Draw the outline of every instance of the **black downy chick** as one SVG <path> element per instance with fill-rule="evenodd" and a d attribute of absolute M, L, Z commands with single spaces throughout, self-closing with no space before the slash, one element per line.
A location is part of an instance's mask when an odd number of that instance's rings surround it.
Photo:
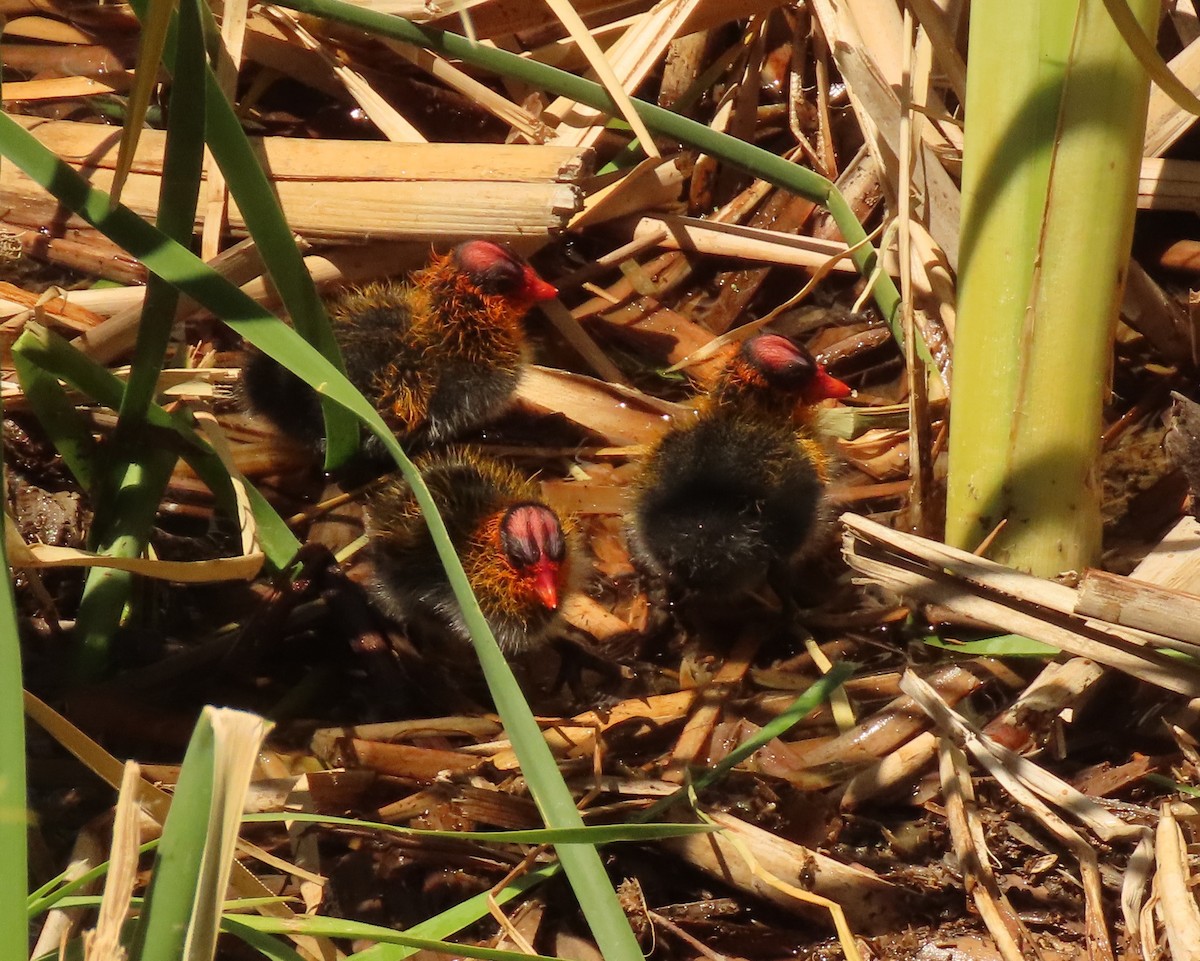
<path fill-rule="evenodd" d="M 453 449 L 417 458 L 416 464 L 440 511 L 471 586 L 501 649 L 509 655 L 532 649 L 550 637 L 558 625 L 562 598 L 574 588 L 581 567 L 573 528 L 541 501 L 539 489 L 514 469 L 469 449 Z M 463 641 L 469 640 L 468 631 L 414 494 L 407 483 L 397 476 L 366 500 L 364 512 L 379 606 L 397 620 L 417 623 Z"/>
<path fill-rule="evenodd" d="M 769 576 L 774 583 L 788 583 L 791 562 L 801 555 L 819 528 L 823 513 L 823 492 L 828 476 L 828 456 L 810 424 L 814 408 L 821 400 L 848 396 L 851 388 L 827 373 L 800 343 L 771 333 L 747 340 L 718 380 L 694 423 L 672 429 L 651 449 L 635 484 L 635 504 L 629 520 L 629 540 L 634 557 L 676 589 L 723 599 L 760 586 Z"/>
<path fill-rule="evenodd" d="M 477 240 L 462 244 L 413 275 L 409 283 L 384 282 L 348 290 L 327 302 L 336 340 L 342 352 L 348 378 L 376 408 L 402 443 L 418 448 L 446 442 L 502 414 L 508 407 L 529 353 L 521 320 L 533 304 L 555 296 L 557 291 L 520 258 L 493 242 Z M 243 372 L 242 393 L 248 407 L 272 421 L 282 432 L 308 445 L 320 445 L 322 420 L 317 394 L 292 373 L 261 353 L 254 353 Z M 383 453 L 382 447 L 371 437 L 365 450 L 377 460 Z"/>

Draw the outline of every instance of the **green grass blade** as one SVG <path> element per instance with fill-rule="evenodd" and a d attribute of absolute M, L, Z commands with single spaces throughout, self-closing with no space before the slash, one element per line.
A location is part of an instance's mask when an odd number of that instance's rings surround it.
<path fill-rule="evenodd" d="M 1200 115 L 1200 100 L 1171 70 L 1169 66 L 1158 53 L 1153 40 L 1142 27 L 1127 0 L 1102 0 L 1108 13 L 1123 39 L 1155 84 L 1181 108 L 1194 115 Z"/>
<path fill-rule="evenodd" d="M 271 961 L 309 961 L 306 957 L 300 954 L 280 939 L 240 923 L 237 918 L 226 917 L 223 922 L 223 929 L 236 937 Z"/>
<path fill-rule="evenodd" d="M 153 873 L 129 952 L 132 961 L 209 961 L 214 953 L 241 809 L 259 745 L 267 729 L 261 718 L 235 710 L 206 707 L 197 723 L 182 766 L 155 859 Z"/>
<path fill-rule="evenodd" d="M 8 958 L 25 958 L 28 952 L 28 922 L 24 905 L 28 896 L 27 873 L 27 845 L 28 817 L 26 803 L 26 756 L 24 715 L 22 707 L 22 668 L 17 615 L 11 577 L 5 577 L 0 588 L 0 854 L 5 868 L 0 873 L 0 956 Z M 4 544 L 0 538 L 0 562 L 9 570 Z"/>
<path fill-rule="evenodd" d="M 170 449 L 153 447 L 144 451 L 140 460 L 123 464 L 114 489 L 99 500 L 104 506 L 105 519 L 120 529 L 93 527 L 95 553 L 112 557 L 136 557 L 142 554 L 154 522 L 163 491 L 171 475 L 178 456 Z M 112 639 L 128 607 L 134 575 L 130 572 L 108 567 L 88 568 L 72 634 L 73 647 L 71 671 L 76 681 L 92 680 L 109 673 Z"/>
<path fill-rule="evenodd" d="M 196 106 L 203 101 L 206 64 L 203 33 L 197 0 L 180 0 L 180 24 L 174 78 L 170 94 L 167 131 L 157 217 L 157 229 L 185 247 L 191 243 L 203 172 L 205 137 L 205 113 Z M 172 333 L 179 294 L 174 287 L 154 275 L 149 280 L 139 324 L 133 363 L 119 414 L 117 444 L 125 432 L 135 431 L 143 423 L 145 414 L 155 394 L 158 374 L 163 366 Z M 164 16 L 169 23 L 171 4 L 152 4 L 154 16 Z"/>
<path fill-rule="evenodd" d="M 26 398 L 34 414 L 71 473 L 84 491 L 94 491 L 96 483 L 95 460 L 97 452 L 95 441 L 90 430 L 57 380 L 35 364 L 31 363 L 26 353 L 15 345 L 12 350 L 13 365 Z"/>
<path fill-rule="evenodd" d="M 187 749 L 155 859 L 151 881 L 130 949 L 131 961 L 179 961 L 182 957 L 207 835 L 208 814 L 214 799 L 215 738 L 205 710 L 197 724 Z"/>
<path fill-rule="evenodd" d="M 551 957 L 434 940 L 414 935 L 411 930 L 403 932 L 367 923 L 323 916 L 299 915 L 291 919 L 245 916 L 232 917 L 227 915 L 222 924 L 226 930 L 233 931 L 240 927 L 270 933 L 291 934 L 296 933 L 319 937 L 364 939 L 369 938 L 381 943 L 401 945 L 417 950 L 431 951 L 487 961 L 560 961 Z"/>
<path fill-rule="evenodd" d="M 711 833 L 713 828 L 700 824 L 653 824 L 645 823 L 584 826 L 580 828 L 553 830 L 542 829 L 487 831 L 447 831 L 416 829 L 393 824 L 314 813 L 280 812 L 243 815 L 243 823 L 257 823 L 298 822 L 344 826 L 414 837 L 423 837 L 491 843 L 550 844 L 587 844 L 592 845 L 625 842 L 641 842 L 701 833 Z"/>
<path fill-rule="evenodd" d="M 1059 649 L 1044 643 L 1018 635 L 1007 634 L 968 642 L 952 643 L 935 636 L 924 637 L 924 644 L 943 650 L 972 656 L 1053 658 L 1062 652 Z"/>

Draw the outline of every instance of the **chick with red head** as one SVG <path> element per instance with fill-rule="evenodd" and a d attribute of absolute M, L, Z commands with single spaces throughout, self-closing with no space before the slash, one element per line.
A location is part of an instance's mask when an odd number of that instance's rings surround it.
<path fill-rule="evenodd" d="M 508 407 L 529 353 L 521 320 L 533 305 L 556 295 L 556 290 L 514 253 L 491 241 L 475 240 L 462 244 L 413 274 L 409 283 L 383 282 L 344 291 L 326 303 L 350 381 L 371 402 L 401 441 L 417 448 L 445 442 L 500 416 Z M 249 408 L 271 420 L 280 430 L 303 443 L 319 444 L 322 421 L 316 394 L 294 374 L 264 355 L 255 353 L 243 371 L 242 394 Z"/>
<path fill-rule="evenodd" d="M 628 522 L 629 540 L 635 559 L 678 589 L 724 598 L 757 587 L 770 575 L 782 575 L 813 540 L 824 514 L 824 491 L 830 467 L 827 454 L 811 423 L 816 404 L 828 398 L 847 397 L 851 389 L 824 370 L 801 344 L 780 335 L 766 334 L 745 341 L 706 399 L 696 422 L 671 429 L 650 451 L 635 483 L 635 502 Z"/>
<path fill-rule="evenodd" d="M 541 500 L 537 487 L 510 467 L 469 449 L 453 449 L 418 458 L 416 464 L 441 514 L 479 604 L 502 650 L 509 655 L 533 648 L 554 633 L 565 596 L 574 589 L 580 570 L 575 531 Z M 368 497 L 364 510 L 379 606 L 391 617 L 467 641 L 467 628 L 412 490 L 401 478 L 394 478 Z"/>

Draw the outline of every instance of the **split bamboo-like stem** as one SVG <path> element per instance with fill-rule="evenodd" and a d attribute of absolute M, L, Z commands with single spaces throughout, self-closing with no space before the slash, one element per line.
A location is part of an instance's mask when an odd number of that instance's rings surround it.
<path fill-rule="evenodd" d="M 570 147 L 476 144 L 414 144 L 264 138 L 254 142 L 294 231 L 311 240 L 350 241 L 393 239 L 449 242 L 474 236 L 543 237 L 565 227 L 582 203 L 577 182 L 590 173 L 590 152 Z M 107 190 L 112 183 L 117 140 L 110 128 L 89 124 L 15 117 L 49 149 L 88 175 L 93 185 Z M 8 209 L 7 222 L 34 230 L 59 221 L 67 229 L 85 226 L 74 218 L 62 218 L 52 197 L 12 165 L 0 167 L 0 203 Z M 158 201 L 165 136 L 149 129 L 143 135 L 122 197 L 125 204 L 143 216 L 152 216 Z M 235 233 L 245 232 L 240 213 L 231 203 L 230 224 Z"/>

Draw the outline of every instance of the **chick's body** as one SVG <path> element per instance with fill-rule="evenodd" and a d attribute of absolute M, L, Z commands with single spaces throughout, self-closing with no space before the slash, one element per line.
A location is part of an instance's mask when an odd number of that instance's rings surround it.
<path fill-rule="evenodd" d="M 771 573 L 785 573 L 788 565 L 805 552 L 824 515 L 823 491 L 828 478 L 828 456 L 809 423 L 811 405 L 823 396 L 843 396 L 850 390 L 824 372 L 800 346 L 775 334 L 749 340 L 713 389 L 696 422 L 670 430 L 649 453 L 636 482 L 635 502 L 629 525 L 632 552 L 641 563 L 676 587 L 723 598 L 760 585 Z"/>
<path fill-rule="evenodd" d="M 773 562 L 793 557 L 805 543 L 818 522 L 824 470 L 823 459 L 814 442 L 798 436 L 789 422 L 771 423 L 723 409 L 700 419 L 696 424 L 670 432 L 651 453 L 640 479 L 631 542 L 639 560 L 681 587 L 727 595 L 759 585 Z"/>
<path fill-rule="evenodd" d="M 417 465 L 441 513 L 480 607 L 503 651 L 513 654 L 541 643 L 556 625 L 560 598 L 573 587 L 579 569 L 571 528 L 562 524 L 552 510 L 540 502 L 539 489 L 511 468 L 469 450 L 453 450 L 418 459 Z M 375 571 L 376 593 L 382 609 L 399 620 L 420 623 L 467 641 L 469 634 L 413 492 L 403 480 L 397 478 L 369 497 L 365 506 L 366 524 Z"/>
<path fill-rule="evenodd" d="M 417 447 L 443 443 L 502 414 L 508 407 L 529 354 L 521 322 L 530 305 L 556 292 L 523 263 L 495 244 L 477 240 L 463 245 L 414 274 L 410 283 L 376 283 L 343 292 L 326 303 L 350 382 L 373 404 L 397 436 Z M 310 444 L 320 440 L 321 420 L 317 395 L 297 377 L 263 354 L 253 355 L 242 379 L 249 408 L 265 415 L 287 434 Z"/>

